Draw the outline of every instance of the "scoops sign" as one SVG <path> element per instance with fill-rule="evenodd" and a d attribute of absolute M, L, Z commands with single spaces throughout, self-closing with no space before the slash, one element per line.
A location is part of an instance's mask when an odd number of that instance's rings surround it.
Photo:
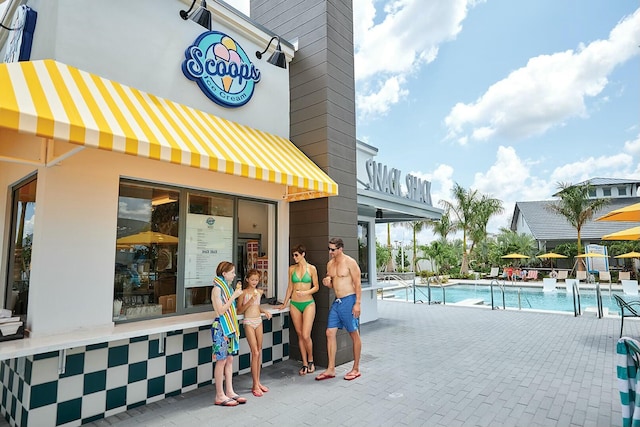
<path fill-rule="evenodd" d="M 233 39 L 224 33 L 213 31 L 202 33 L 185 52 L 185 59 L 182 65 L 183 74 L 189 79 L 195 81 L 206 96 L 219 105 L 226 107 L 239 107 L 247 103 L 252 97 L 256 84 L 260 81 L 261 73 L 249 59 L 242 47 Z"/>

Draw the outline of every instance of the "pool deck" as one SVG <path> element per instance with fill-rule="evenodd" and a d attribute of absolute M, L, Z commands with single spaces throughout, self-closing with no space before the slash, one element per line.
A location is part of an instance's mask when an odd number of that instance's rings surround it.
<path fill-rule="evenodd" d="M 286 361 L 263 369 L 262 380 L 272 390 L 259 399 L 250 394 L 251 378 L 246 374 L 235 378 L 236 391 L 249 398 L 248 404 L 232 408 L 213 406 L 214 388 L 209 386 L 88 424 L 92 426 L 119 426 L 123 427 L 200 425 L 277 426 L 285 425 L 318 426 L 390 426 L 621 426 L 621 404 L 617 388 L 615 347 L 620 327 L 620 318 L 598 318 L 594 315 L 571 316 L 548 313 L 501 310 L 480 310 L 472 307 L 416 304 L 390 301 L 378 301 L 379 319 L 363 325 L 361 331 L 363 346 L 361 365 L 362 377 L 352 381 L 344 381 L 342 377 L 351 367 L 351 363 L 337 367 L 337 378 L 319 382 L 311 375 L 298 377 L 300 362 Z M 634 337 L 640 336 L 640 321 L 626 319 L 624 333 Z"/>

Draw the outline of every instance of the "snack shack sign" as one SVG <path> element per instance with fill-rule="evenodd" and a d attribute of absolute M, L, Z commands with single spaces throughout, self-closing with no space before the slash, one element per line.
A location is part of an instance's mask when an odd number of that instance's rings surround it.
<path fill-rule="evenodd" d="M 367 160 L 366 165 L 366 169 L 369 181 L 368 185 L 369 189 L 379 191 L 393 196 L 403 197 L 401 189 L 401 170 L 394 168 L 389 168 L 385 165 L 376 162 L 372 160 Z M 406 198 L 432 206 L 430 191 L 431 182 L 424 180 L 408 173 L 405 178 L 405 182 L 407 189 Z"/>
<path fill-rule="evenodd" d="M 189 79 L 195 81 L 206 96 L 219 105 L 226 107 L 239 107 L 247 103 L 251 98 L 254 92 L 256 84 L 260 81 L 261 73 L 250 60 L 243 48 L 233 39 L 224 33 L 213 31 L 202 33 L 185 52 L 185 59 L 182 65 L 183 74 Z"/>

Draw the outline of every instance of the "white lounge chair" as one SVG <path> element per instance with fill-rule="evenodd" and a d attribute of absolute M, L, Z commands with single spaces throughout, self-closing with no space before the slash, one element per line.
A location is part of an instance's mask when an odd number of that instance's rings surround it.
<path fill-rule="evenodd" d="M 625 295 L 638 295 L 638 281 L 636 280 L 623 280 L 621 281 L 622 283 L 623 291 Z"/>
<path fill-rule="evenodd" d="M 491 267 L 490 273 L 489 273 L 484 277 L 489 278 L 498 278 L 499 272 L 499 267 Z"/>
<path fill-rule="evenodd" d="M 568 274 L 567 270 L 559 270 L 557 274 L 557 279 L 558 281 L 562 280 L 566 280 L 568 276 Z"/>
<path fill-rule="evenodd" d="M 580 270 L 576 271 L 576 279 L 582 281 L 586 281 L 587 279 L 587 272 L 583 270 Z"/>
<path fill-rule="evenodd" d="M 621 282 L 624 280 L 629 280 L 631 279 L 630 274 L 630 272 L 620 272 L 619 275 L 619 281 Z"/>
<path fill-rule="evenodd" d="M 601 283 L 606 282 L 611 283 L 611 275 L 609 271 L 599 271 L 598 273 L 599 279 L 597 280 Z"/>
<path fill-rule="evenodd" d="M 556 285 L 557 281 L 556 278 L 543 278 L 543 292 L 551 292 L 556 291 Z"/>

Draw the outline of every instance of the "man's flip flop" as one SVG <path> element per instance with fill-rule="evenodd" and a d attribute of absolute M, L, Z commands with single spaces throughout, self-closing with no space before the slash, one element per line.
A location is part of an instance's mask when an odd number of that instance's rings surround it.
<path fill-rule="evenodd" d="M 359 372 L 357 373 L 349 373 L 345 375 L 344 380 L 350 381 L 360 377 L 361 375 L 361 373 Z"/>
<path fill-rule="evenodd" d="M 335 378 L 335 375 L 331 375 L 324 373 L 322 373 L 316 377 L 315 380 L 317 381 L 321 381 L 323 380 Z"/>
<path fill-rule="evenodd" d="M 228 406 L 230 407 L 239 405 L 237 404 L 239 403 L 235 400 L 231 398 L 229 398 L 225 400 L 220 402 L 214 402 L 215 405 L 222 406 Z"/>

